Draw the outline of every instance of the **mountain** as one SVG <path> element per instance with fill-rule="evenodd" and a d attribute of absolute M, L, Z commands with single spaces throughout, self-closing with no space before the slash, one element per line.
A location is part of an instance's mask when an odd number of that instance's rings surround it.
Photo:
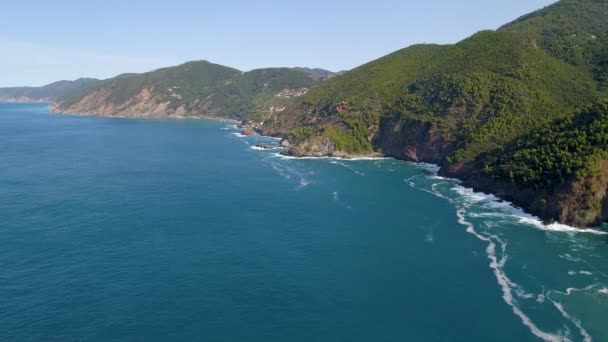
<path fill-rule="evenodd" d="M 40 87 L 16 87 L 0 88 L 0 101 L 13 102 L 52 102 L 65 95 L 79 88 L 94 84 L 99 82 L 99 80 L 90 78 L 81 78 L 74 81 L 59 81 Z"/>
<path fill-rule="evenodd" d="M 407 160 L 440 164 L 440 174 L 459 178 L 475 189 L 496 194 L 521 206 L 544 219 L 579 226 L 597 225 L 608 220 L 608 161 L 606 137 L 606 99 L 608 95 L 608 3 L 602 0 L 564 0 L 516 20 L 495 31 L 482 31 L 454 45 L 418 45 L 409 47 L 330 79 L 312 90 L 292 105 L 261 131 L 266 134 L 284 136 L 283 145 L 290 147 L 289 154 L 323 156 L 384 155 Z"/>
<path fill-rule="evenodd" d="M 58 112 L 77 113 L 86 113 L 106 115 L 144 116 L 161 117 L 210 116 L 236 118 L 242 118 L 247 114 L 262 117 L 283 109 L 287 103 L 321 81 L 303 71 L 286 68 L 277 68 L 259 69 L 244 73 L 238 70 L 205 61 L 196 61 L 173 67 L 165 68 L 142 74 L 124 74 L 90 87 L 81 88 L 59 99 L 53 110 Z"/>
<path fill-rule="evenodd" d="M 317 68 L 309 68 L 297 67 L 292 69 L 302 71 L 317 79 L 327 79 L 332 77 L 338 74 L 328 70 Z"/>

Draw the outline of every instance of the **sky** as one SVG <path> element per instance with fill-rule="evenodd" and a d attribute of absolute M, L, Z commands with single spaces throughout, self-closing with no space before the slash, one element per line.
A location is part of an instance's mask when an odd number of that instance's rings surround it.
<path fill-rule="evenodd" d="M 524 14 L 551 4 L 555 0 L 348 0 L 300 0 L 296 1 L 256 0 L 246 1 L 142 0 L 3 0 L 0 7 L 0 86 L 39 86 L 59 80 L 83 77 L 109 78 L 125 72 L 143 72 L 192 60 L 206 60 L 246 71 L 257 68 L 286 66 L 318 67 L 334 71 L 350 69 L 402 48 L 418 43 L 455 43 L 483 29 L 494 29 Z"/>

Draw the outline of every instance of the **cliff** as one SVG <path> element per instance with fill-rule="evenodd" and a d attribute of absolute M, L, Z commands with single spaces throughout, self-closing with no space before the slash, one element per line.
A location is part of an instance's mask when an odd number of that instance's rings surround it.
<path fill-rule="evenodd" d="M 410 161 L 435 163 L 441 166 L 441 174 L 463 180 L 464 184 L 511 201 L 543 219 L 581 227 L 600 224 L 606 220 L 608 178 L 606 171 L 608 156 L 608 109 L 604 99 L 608 98 L 608 13 L 602 0 L 562 0 L 555 4 L 520 18 L 496 31 L 482 31 L 454 45 L 417 45 L 401 50 L 326 81 L 289 107 L 269 126 L 262 128 L 263 133 L 283 136 L 293 155 L 342 156 L 380 154 Z"/>

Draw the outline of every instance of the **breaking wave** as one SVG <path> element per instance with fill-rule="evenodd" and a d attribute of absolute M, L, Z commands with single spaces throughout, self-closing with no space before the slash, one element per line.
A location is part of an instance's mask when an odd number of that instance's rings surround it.
<path fill-rule="evenodd" d="M 538 218 L 526 213 L 521 209 L 492 195 L 476 192 L 471 189 L 461 186 L 458 181 L 437 176 L 438 167 L 430 164 L 417 164 L 416 167 L 423 170 L 423 174 L 414 175 L 403 180 L 411 187 L 446 200 L 453 204 L 456 209 L 457 222 L 464 226 L 467 232 L 486 244 L 486 255 L 490 261 L 489 266 L 495 276 L 497 283 L 502 291 L 502 297 L 504 301 L 532 334 L 544 341 L 571 341 L 570 336 L 564 336 L 561 330 L 557 333 L 549 332 L 541 328 L 526 311 L 529 310 L 523 301 L 532 300 L 540 306 L 549 297 L 550 303 L 569 324 L 578 331 L 583 341 L 587 342 L 592 341 L 591 335 L 583 326 L 582 322 L 568 312 L 563 304 L 550 298 L 550 294 L 559 291 L 543 291 L 537 294 L 527 292 L 524 288 L 512 280 L 504 269 L 509 259 L 507 252 L 507 241 L 500 234 L 500 223 L 505 222 L 517 223 L 533 228 L 547 231 L 564 233 L 573 236 L 578 233 L 587 233 L 595 235 L 606 235 L 604 231 L 593 229 L 580 229 L 558 224 L 545 224 Z M 592 276 L 593 272 L 584 269 L 580 271 L 570 271 L 570 275 Z M 582 260 L 565 253 L 558 256 L 567 260 L 579 262 Z M 596 291 L 601 294 L 608 294 L 608 289 L 604 287 Z M 564 294 L 567 295 L 579 289 L 569 287 Z M 478 228 L 469 218 L 482 221 Z M 598 287 L 596 283 L 591 288 Z M 590 290 L 588 287 L 581 290 Z M 565 333 L 569 335 L 567 328 Z"/>

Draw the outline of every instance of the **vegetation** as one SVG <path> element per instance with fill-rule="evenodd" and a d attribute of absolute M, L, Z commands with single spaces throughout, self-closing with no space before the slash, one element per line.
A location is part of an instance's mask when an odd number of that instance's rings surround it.
<path fill-rule="evenodd" d="M 74 81 L 59 81 L 40 87 L 18 87 L 0 88 L 0 100 L 7 100 L 23 98 L 35 101 L 54 101 L 59 98 L 78 89 L 85 87 L 91 86 L 100 82 L 98 79 L 82 78 Z"/>
<path fill-rule="evenodd" d="M 168 111 L 182 110 L 187 115 L 209 115 L 243 119 L 248 115 L 261 121 L 277 111 L 272 107 L 283 107 L 292 102 L 295 98 L 275 96 L 284 89 L 307 89 L 319 83 L 321 79 L 316 79 L 305 71 L 287 68 L 279 68 L 259 69 L 244 73 L 238 70 L 204 61 L 198 61 L 141 74 L 124 74 L 88 87 L 83 87 L 68 94 L 61 99 L 60 109 L 69 109 L 77 106 L 86 96 L 96 92 L 105 94 L 104 103 L 112 105 L 127 111 L 143 99 L 139 98 L 146 90 L 156 103 L 168 103 Z"/>
<path fill-rule="evenodd" d="M 539 190 L 551 190 L 556 186 L 565 184 L 577 180 L 583 180 L 597 171 L 599 160 L 608 159 L 608 99 L 592 106 L 578 113 L 572 118 L 561 119 L 537 129 L 519 138 L 513 142 L 483 158 L 484 172 L 495 179 Z"/>
<path fill-rule="evenodd" d="M 526 35 L 521 33 L 483 31 L 455 45 L 449 46 L 419 45 L 400 51 L 328 81 L 313 90 L 303 98 L 296 113 L 309 122 L 311 118 L 318 117 L 314 124 L 331 125 L 348 130 L 355 126 L 348 124 L 354 117 L 362 121 L 362 126 L 369 127 L 369 132 L 355 131 L 346 134 L 356 140 L 371 135 L 379 126 L 380 120 L 391 120 L 397 122 L 432 122 L 442 129 L 443 137 L 456 147 L 446 158 L 451 162 L 467 162 L 510 141 L 523 132 L 570 113 L 576 108 L 595 100 L 599 97 L 598 87 L 591 74 L 535 48 Z M 342 102 L 347 104 L 345 112 L 336 110 Z M 355 146 L 354 142 L 343 145 Z"/>
<path fill-rule="evenodd" d="M 283 107 L 293 101 L 294 97 L 277 97 L 276 94 L 285 89 L 308 89 L 319 83 L 305 72 L 287 68 L 269 68 L 267 69 L 259 69 L 244 73 L 227 82 L 218 88 L 217 93 L 214 97 L 215 105 L 220 108 L 220 115 L 224 116 L 241 117 L 257 115 L 259 121 L 263 121 L 272 111 L 267 110 L 271 107 Z"/>
<path fill-rule="evenodd" d="M 520 18 L 496 31 L 482 31 L 454 45 L 417 45 L 396 52 L 329 80 L 314 89 L 288 110 L 276 124 L 287 130 L 295 128 L 296 134 L 286 136 L 297 144 L 310 139 L 329 138 L 342 153 L 356 153 L 366 150 L 390 148 L 390 154 L 416 160 L 438 162 L 450 172 L 467 172 L 472 175 L 485 175 L 487 179 L 514 184 L 513 189 L 534 189 L 540 197 L 553 193 L 579 180 L 586 180 L 579 184 L 595 184 L 583 191 L 591 195 L 581 203 L 581 210 L 562 207 L 549 208 L 547 199 L 523 199 L 518 202 L 530 206 L 545 203 L 540 214 L 580 225 L 596 223 L 598 219 L 606 220 L 598 210 L 588 214 L 580 214 L 591 207 L 598 209 L 606 187 L 601 181 L 588 183 L 590 179 L 604 179 L 608 173 L 605 166 L 608 159 L 608 103 L 608 68 L 608 8 L 605 0 L 562 0 L 553 5 Z"/>

